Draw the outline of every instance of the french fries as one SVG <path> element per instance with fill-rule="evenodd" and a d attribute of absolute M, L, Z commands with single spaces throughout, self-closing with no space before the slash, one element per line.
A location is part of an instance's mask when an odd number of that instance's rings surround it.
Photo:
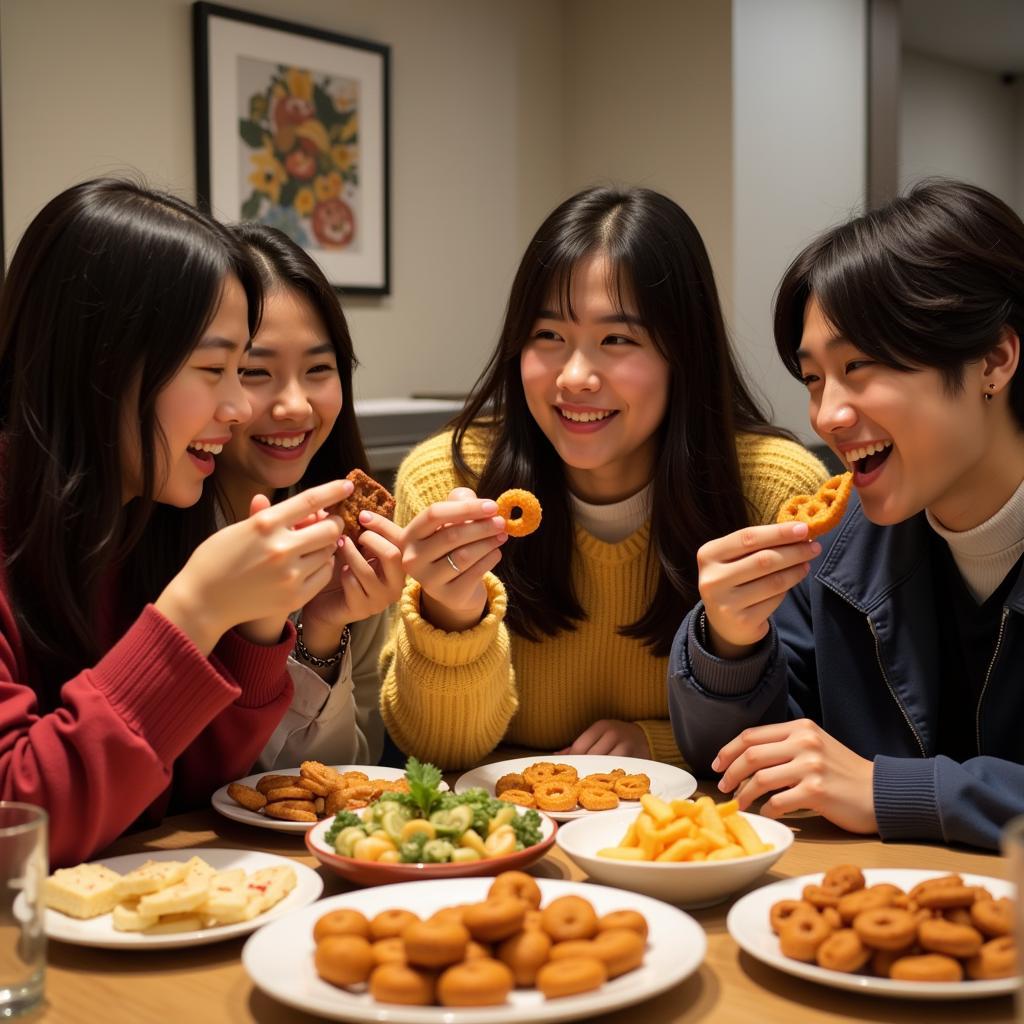
<path fill-rule="evenodd" d="M 599 850 L 597 856 L 625 861 L 672 862 L 723 861 L 770 851 L 774 846 L 762 842 L 748 821 L 739 814 L 737 800 L 732 800 L 716 805 L 710 797 L 703 796 L 695 800 L 674 800 L 667 802 L 651 794 L 641 796 L 642 810 L 631 824 L 617 846 Z"/>

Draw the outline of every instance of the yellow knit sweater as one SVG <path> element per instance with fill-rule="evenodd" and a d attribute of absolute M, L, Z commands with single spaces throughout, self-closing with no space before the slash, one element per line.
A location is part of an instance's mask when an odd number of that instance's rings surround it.
<path fill-rule="evenodd" d="M 656 565 L 647 561 L 650 522 L 619 543 L 605 543 L 576 526 L 577 557 L 573 563 L 575 590 L 588 617 L 574 629 L 535 643 L 508 632 L 503 622 L 508 600 L 499 578 L 488 573 L 489 612 L 476 627 L 456 634 L 436 629 L 419 615 L 420 585 L 410 580 L 402 596 L 382 656 L 381 710 L 387 729 L 401 750 L 447 769 L 476 764 L 501 741 L 551 752 L 568 745 L 593 722 L 605 718 L 637 722 L 645 732 L 654 759 L 683 764 L 672 735 L 667 706 L 667 658 L 653 656 L 641 642 L 618 635 L 617 626 L 637 620 L 649 604 L 656 581 Z M 813 493 L 828 476 L 820 462 L 800 445 L 781 439 L 742 432 L 736 440 L 745 496 L 758 511 L 758 522 L 773 522 L 781 502 L 796 493 Z M 395 521 L 404 526 L 429 504 L 444 500 L 457 483 L 450 453 L 451 434 L 446 432 L 422 443 L 407 456 L 397 475 Z M 464 442 L 465 459 L 476 472 L 486 460 L 486 433 L 469 433 Z"/>

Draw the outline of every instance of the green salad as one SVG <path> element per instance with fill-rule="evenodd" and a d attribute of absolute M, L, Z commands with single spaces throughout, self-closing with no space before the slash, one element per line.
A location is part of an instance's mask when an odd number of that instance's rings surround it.
<path fill-rule="evenodd" d="M 513 805 L 492 797 L 485 789 L 475 788 L 459 794 L 440 790 L 441 772 L 436 766 L 409 757 L 405 772 L 409 793 L 387 792 L 359 813 L 340 811 L 325 834 L 325 841 L 341 856 L 384 863 L 419 863 L 436 864 L 474 861 L 514 853 L 536 844 L 541 840 L 541 818 L 534 809 L 521 812 Z"/>

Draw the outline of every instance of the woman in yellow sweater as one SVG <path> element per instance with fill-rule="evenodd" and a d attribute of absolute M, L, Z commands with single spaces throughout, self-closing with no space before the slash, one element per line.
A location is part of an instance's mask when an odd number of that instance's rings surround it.
<path fill-rule="evenodd" d="M 593 188 L 566 200 L 547 218 L 528 247 L 514 281 L 500 342 L 452 429 L 414 449 L 398 472 L 396 521 L 406 528 L 404 566 L 410 578 L 382 656 L 381 714 L 399 748 L 450 769 L 476 763 L 501 741 L 545 751 L 635 756 L 682 763 L 667 715 L 667 656 L 679 621 L 698 599 L 696 551 L 706 541 L 743 526 L 773 521 L 780 503 L 793 493 L 814 491 L 826 475 L 819 461 L 768 423 L 736 369 L 725 330 L 710 262 L 696 226 L 676 203 L 650 190 Z M 511 486 L 529 488 L 544 507 L 539 531 L 510 543 L 492 499 Z"/>

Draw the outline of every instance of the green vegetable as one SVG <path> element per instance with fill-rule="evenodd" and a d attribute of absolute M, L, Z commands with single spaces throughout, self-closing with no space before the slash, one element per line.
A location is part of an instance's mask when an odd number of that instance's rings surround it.
<path fill-rule="evenodd" d="M 353 813 L 348 811 L 341 811 L 336 814 L 332 824 L 325 834 L 325 841 L 329 846 L 333 847 L 338 834 L 346 827 L 363 825 L 361 819 Z"/>
<path fill-rule="evenodd" d="M 342 829 L 337 838 L 334 845 L 337 853 L 342 856 L 349 857 L 353 856 L 355 844 L 359 841 L 366 838 L 367 834 L 363 826 L 349 826 Z"/>
<path fill-rule="evenodd" d="M 436 838 L 428 841 L 423 845 L 422 858 L 424 863 L 446 863 L 450 862 L 455 849 L 452 843 L 445 839 Z"/>
<path fill-rule="evenodd" d="M 429 820 L 435 826 L 438 836 L 444 838 L 456 838 L 460 836 L 472 825 L 474 816 L 472 808 L 466 805 L 458 805 L 451 808 L 442 808 L 432 813 Z"/>
<path fill-rule="evenodd" d="M 467 806 L 472 810 L 473 818 L 471 827 L 482 836 L 487 836 L 489 821 L 504 807 L 509 806 L 505 802 L 494 799 L 486 790 L 480 788 L 474 788 L 459 794 L 448 792 L 441 794 L 439 804 L 442 809 L 449 809 L 459 806 Z"/>
<path fill-rule="evenodd" d="M 518 814 L 509 822 L 516 834 L 519 848 L 524 848 L 537 844 L 541 839 L 541 819 L 538 813 L 532 809 L 527 809 L 523 814 Z"/>
<path fill-rule="evenodd" d="M 380 820 L 381 827 L 396 844 L 400 844 L 403 827 L 411 817 L 411 813 L 401 805 L 384 805 L 385 809 L 382 814 Z"/>
<path fill-rule="evenodd" d="M 412 755 L 407 761 L 405 773 L 413 800 L 420 813 L 419 816 L 427 818 L 438 805 L 440 797 L 439 785 L 441 781 L 441 771 L 435 766 L 428 763 L 422 763 Z"/>
<path fill-rule="evenodd" d="M 423 862 L 423 852 L 425 844 L 430 841 L 425 833 L 416 833 L 399 846 L 400 859 L 402 863 L 419 863 Z"/>

